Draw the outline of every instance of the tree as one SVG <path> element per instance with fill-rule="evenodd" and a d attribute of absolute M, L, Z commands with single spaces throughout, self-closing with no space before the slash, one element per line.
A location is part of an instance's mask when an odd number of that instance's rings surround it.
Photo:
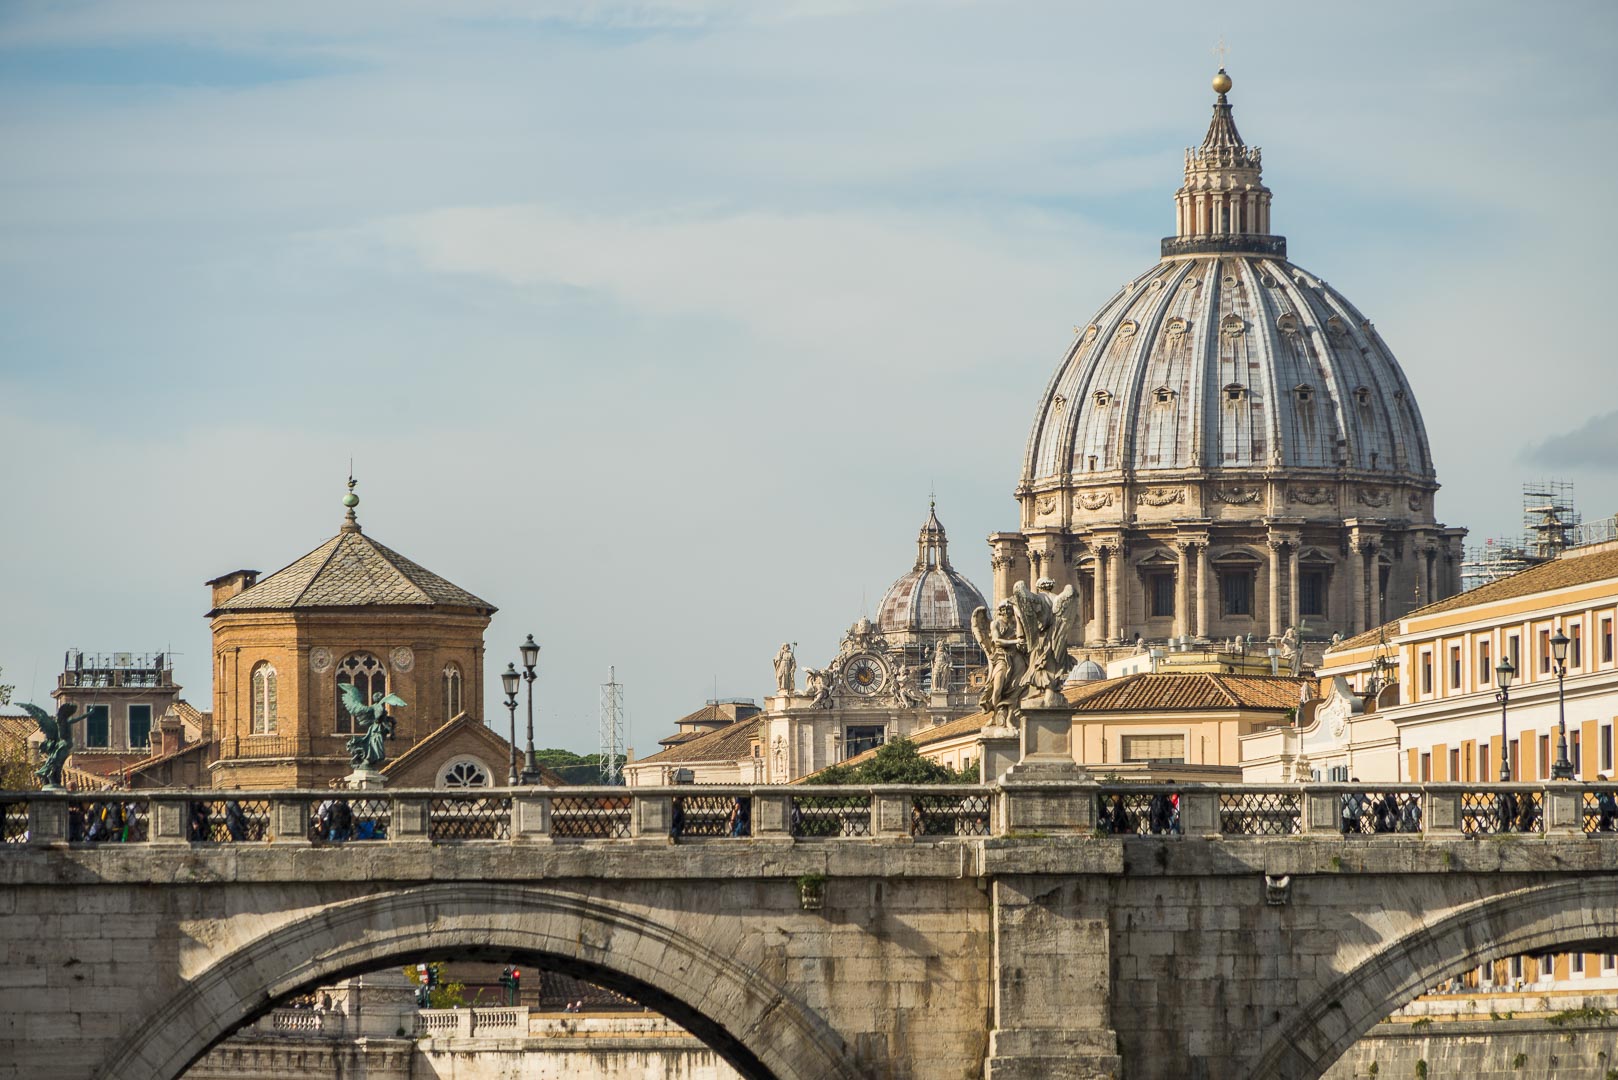
<path fill-rule="evenodd" d="M 463 983 L 455 981 L 445 981 L 443 975 L 445 965 L 441 963 L 433 963 L 426 965 L 433 971 L 433 984 L 429 991 L 429 1008 L 444 1009 L 461 1007 L 466 1004 L 464 994 L 465 987 Z M 412 984 L 419 987 L 421 983 L 421 978 L 415 965 L 410 965 L 402 969 Z"/>
<path fill-rule="evenodd" d="M 0 705 L 9 704 L 14 690 L 14 686 L 0 683 Z M 3 668 L 0 668 L 0 677 L 3 677 Z"/>
<path fill-rule="evenodd" d="M 908 739 L 896 738 L 878 748 L 872 757 L 855 765 L 840 764 L 829 767 L 814 777 L 814 783 L 871 785 L 876 784 L 928 784 L 977 783 L 977 764 L 961 772 L 923 757 L 914 743 Z"/>

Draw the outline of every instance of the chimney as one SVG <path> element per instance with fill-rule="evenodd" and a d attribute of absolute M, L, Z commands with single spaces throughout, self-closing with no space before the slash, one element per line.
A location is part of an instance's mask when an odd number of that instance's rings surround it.
<path fill-rule="evenodd" d="M 184 744 L 184 727 L 176 708 L 170 706 L 161 717 L 159 723 L 160 748 L 159 753 L 165 755 L 173 753 L 181 749 Z"/>
<path fill-rule="evenodd" d="M 250 588 L 257 582 L 259 571 L 243 569 L 232 572 L 205 582 L 212 590 L 212 607 L 216 609 L 225 602 Z"/>

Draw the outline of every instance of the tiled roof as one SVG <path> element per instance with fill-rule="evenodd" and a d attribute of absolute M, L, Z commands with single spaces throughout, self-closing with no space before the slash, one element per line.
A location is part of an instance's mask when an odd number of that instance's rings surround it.
<path fill-rule="evenodd" d="M 498 750 L 497 762 L 510 762 L 510 743 L 487 725 L 467 713 L 462 712 L 425 736 L 404 752 L 386 762 L 380 770 L 384 775 L 392 775 L 419 759 L 432 756 L 457 730 L 468 729 Z M 565 781 L 550 768 L 540 765 L 540 780 L 544 786 L 552 788 L 564 786 Z M 503 784 L 506 777 L 502 774 L 494 783 Z"/>
<path fill-rule="evenodd" d="M 1403 620 L 1611 579 L 1618 579 L 1618 544 L 1611 548 L 1580 554 L 1575 551 L 1553 560 L 1419 608 L 1403 617 L 1345 640 L 1333 648 L 1333 652 L 1377 645 L 1384 630 L 1390 640 L 1400 632 L 1400 625 Z"/>
<path fill-rule="evenodd" d="M 729 723 L 741 719 L 747 719 L 761 711 L 759 706 L 751 702 L 732 701 L 730 702 L 710 702 L 677 720 L 677 725 L 705 723 Z"/>
<path fill-rule="evenodd" d="M 647 763 L 661 764 L 691 761 L 738 761 L 751 756 L 750 745 L 764 721 L 762 715 L 702 735 L 698 738 L 680 743 L 660 752 L 630 763 L 636 766 Z"/>
<path fill-rule="evenodd" d="M 345 530 L 305 556 L 217 606 L 214 613 L 380 605 L 472 607 L 492 613 L 496 608 L 356 530 Z"/>
<path fill-rule="evenodd" d="M 198 741 L 189 742 L 167 754 L 157 753 L 152 756 L 127 765 L 124 770 L 132 774 L 200 750 L 211 744 L 212 740 L 208 738 L 204 738 Z"/>
<path fill-rule="evenodd" d="M 1238 708 L 1283 710 L 1299 705 L 1300 687 L 1313 686 L 1313 680 L 1301 678 L 1203 673 L 1140 673 L 1122 678 L 1085 685 L 1089 692 L 1075 703 L 1078 712 L 1201 710 Z"/>

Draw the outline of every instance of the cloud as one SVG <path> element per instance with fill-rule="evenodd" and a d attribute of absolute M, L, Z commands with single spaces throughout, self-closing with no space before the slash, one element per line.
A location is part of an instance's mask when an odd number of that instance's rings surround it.
<path fill-rule="evenodd" d="M 1576 430 L 1553 436 L 1526 449 L 1522 456 L 1525 462 L 1559 469 L 1591 469 L 1610 471 L 1618 467 L 1618 409 L 1610 412 L 1592 417 Z"/>

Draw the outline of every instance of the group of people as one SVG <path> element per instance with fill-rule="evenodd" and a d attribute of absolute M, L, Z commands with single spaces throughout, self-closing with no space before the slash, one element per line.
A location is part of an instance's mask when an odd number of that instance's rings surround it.
<path fill-rule="evenodd" d="M 1378 796 L 1358 791 L 1341 795 L 1340 825 L 1343 835 L 1355 835 L 1365 833 L 1392 833 L 1399 832 L 1418 833 L 1422 831 L 1422 811 L 1418 795 L 1408 794 L 1402 799 L 1390 791 Z M 1353 783 L 1359 783 L 1358 778 L 1353 778 Z"/>
<path fill-rule="evenodd" d="M 1154 835 L 1172 834 L 1177 835 L 1182 833 L 1179 792 L 1160 791 L 1153 794 L 1147 808 L 1146 823 L 1149 832 Z M 1119 835 L 1139 833 L 1139 815 L 1129 809 L 1123 794 L 1115 792 L 1101 817 L 1101 827 L 1106 833 Z"/>
<path fill-rule="evenodd" d="M 97 842 L 126 842 L 132 839 L 144 839 L 144 823 L 140 818 L 139 806 L 133 802 L 126 804 L 118 799 L 96 802 L 70 804 L 68 815 L 69 840 L 74 841 Z"/>
<path fill-rule="evenodd" d="M 357 819 L 348 800 L 334 798 L 323 801 L 311 817 L 310 839 L 317 843 L 341 843 L 353 840 L 378 840 L 386 838 L 386 830 L 383 824 L 373 818 Z"/>
<path fill-rule="evenodd" d="M 239 801 L 233 799 L 226 801 L 223 821 L 224 837 L 217 835 L 207 802 L 191 802 L 187 830 L 187 839 L 192 842 L 204 842 L 226 839 L 230 842 L 241 842 L 249 839 L 250 827 L 247 817 Z"/>
<path fill-rule="evenodd" d="M 733 797 L 723 828 L 723 835 L 731 838 L 751 836 L 751 799 L 744 796 Z M 677 841 L 686 834 L 687 826 L 685 804 L 687 800 L 683 797 L 674 798 L 670 826 L 670 837 Z M 703 828 L 695 835 L 713 835 L 709 829 Z"/>

